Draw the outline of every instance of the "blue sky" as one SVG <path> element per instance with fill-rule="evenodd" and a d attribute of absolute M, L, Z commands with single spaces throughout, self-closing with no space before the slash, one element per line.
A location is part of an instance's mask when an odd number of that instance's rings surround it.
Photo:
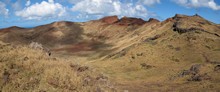
<path fill-rule="evenodd" d="M 80 22 L 92 20 L 101 18 L 105 16 L 117 15 L 120 17 L 126 16 L 131 17 L 137 17 L 142 19 L 147 20 L 152 17 L 158 19 L 162 21 L 168 18 L 173 16 L 178 13 L 179 14 L 193 15 L 196 13 L 205 18 L 215 23 L 220 24 L 220 0 L 0 0 L 0 28 L 11 27 L 9 26 L 31 27 L 46 24 L 56 21 L 69 21 Z"/>

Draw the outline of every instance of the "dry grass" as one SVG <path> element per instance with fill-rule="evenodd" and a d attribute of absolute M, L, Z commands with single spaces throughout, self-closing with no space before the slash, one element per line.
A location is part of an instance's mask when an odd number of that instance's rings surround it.
<path fill-rule="evenodd" d="M 186 91 L 201 92 L 205 91 L 218 92 L 220 89 L 220 79 L 219 75 L 220 67 L 220 48 L 219 27 L 204 19 L 198 16 L 188 16 L 178 19 L 172 18 L 163 22 L 153 23 L 147 23 L 141 26 L 128 26 L 110 25 L 100 22 L 88 22 L 70 26 L 69 23 L 54 23 L 53 30 L 49 30 L 50 26 L 51 25 L 38 27 L 32 34 L 26 35 L 31 38 L 33 34 L 43 45 L 51 46 L 55 48 L 60 48 L 65 47 L 62 52 L 56 52 L 58 58 L 49 57 L 42 51 L 38 51 L 24 47 L 15 47 L 1 45 L 0 56 L 0 73 L 2 74 L 0 83 L 2 91 L 12 91 L 16 90 L 21 91 L 101 91 L 115 91 L 116 88 L 108 81 L 116 82 L 115 86 L 125 91 L 127 90 L 133 92 L 157 92 L 166 91 L 177 92 Z M 198 68 L 200 72 L 193 74 L 190 69 L 194 65 L 202 65 L 202 68 Z M 8 38 L 15 38 L 19 34 L 14 34 L 10 35 L 3 35 L 2 39 L 8 36 Z M 84 41 L 99 41 L 103 43 L 97 44 L 84 43 Z M 173 30 L 176 27 L 183 31 L 181 34 Z M 22 42 L 22 39 L 12 39 L 12 45 L 14 41 Z M 63 37 L 60 32 L 66 34 L 65 39 L 59 39 Z M 78 35 L 76 40 L 73 40 L 75 32 Z M 66 51 L 71 51 L 74 53 L 64 52 Z M 74 64 L 75 61 L 81 65 Z M 61 40 L 54 40 L 54 37 Z M 190 71 L 190 74 L 184 73 Z M 103 74 L 98 74 L 103 71 Z M 55 33 L 51 35 L 48 33 Z M 93 47 L 96 50 L 92 50 Z M 177 25 L 174 26 L 175 22 Z M 57 56 L 53 54 L 52 56 Z"/>
<path fill-rule="evenodd" d="M 70 61 L 50 57 L 46 55 L 46 53 L 40 50 L 36 50 L 23 46 L 13 47 L 9 45 L 1 43 L 0 48 L 0 79 L 1 77 L 0 84 L 0 91 L 7 92 L 12 92 L 16 91 L 21 92 L 27 91 L 26 92 L 32 91 L 33 92 L 73 92 L 75 91 L 80 92 L 91 92 L 96 91 L 98 92 L 103 91 L 107 91 L 111 92 L 116 90 L 113 85 L 109 82 L 107 77 L 101 74 L 100 74 L 86 66 L 82 66 L 75 64 Z"/>
<path fill-rule="evenodd" d="M 87 65 L 95 66 L 101 71 L 103 71 L 113 80 L 117 81 L 119 87 L 125 90 L 143 92 L 166 91 L 170 92 L 194 91 L 192 92 L 211 91 L 219 91 L 220 89 L 219 72 L 214 71 L 214 67 L 220 63 L 220 51 L 213 51 L 214 48 L 218 48 L 217 43 L 219 46 L 219 38 L 208 35 L 205 33 L 198 34 L 193 32 L 179 35 L 170 30 L 166 32 L 168 35 L 163 36 L 149 42 L 145 42 L 132 47 L 126 51 L 123 52 L 123 55 L 118 55 L 112 56 L 113 58 L 108 59 L 90 63 Z M 180 77 L 181 73 L 185 70 L 189 70 L 191 66 L 196 65 L 201 63 L 202 67 L 199 74 L 193 75 L 188 75 Z M 208 45 L 212 48 L 208 48 L 204 45 Z M 152 41 L 158 44 L 151 44 Z M 197 39 L 192 39 L 193 36 Z"/>

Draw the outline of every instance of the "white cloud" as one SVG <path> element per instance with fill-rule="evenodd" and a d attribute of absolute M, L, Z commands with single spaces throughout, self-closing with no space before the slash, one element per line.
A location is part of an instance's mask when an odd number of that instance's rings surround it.
<path fill-rule="evenodd" d="M 152 5 L 160 3 L 160 0 L 139 0 L 138 2 L 139 4 L 143 4 L 148 6 L 152 6 Z"/>
<path fill-rule="evenodd" d="M 32 3 L 30 2 L 32 1 L 28 0 L 27 1 L 25 5 L 28 6 Z"/>
<path fill-rule="evenodd" d="M 48 0 L 49 3 L 54 3 L 54 0 Z"/>
<path fill-rule="evenodd" d="M 180 5 L 184 6 L 188 8 L 196 8 L 205 7 L 210 8 L 214 10 L 220 10 L 220 6 L 216 4 L 214 0 L 172 0 L 175 2 Z"/>
<path fill-rule="evenodd" d="M 8 13 L 9 11 L 6 7 L 5 3 L 4 3 L 0 1 L 0 15 L 8 16 Z"/>
<path fill-rule="evenodd" d="M 76 11 L 81 13 L 80 16 L 82 16 L 82 14 L 89 15 L 96 15 L 100 17 L 102 14 L 102 16 L 111 15 L 125 16 L 132 17 L 138 17 L 145 18 L 149 15 L 147 10 L 144 6 L 140 4 L 126 3 L 122 3 L 118 0 L 82 0 L 79 2 L 75 3 L 75 5 L 70 9 L 75 12 L 77 12 Z"/>
<path fill-rule="evenodd" d="M 43 1 L 40 3 L 36 3 L 30 6 L 24 8 L 23 10 L 17 11 L 15 13 L 16 16 L 20 16 L 21 17 L 29 20 L 32 19 L 36 19 L 40 20 L 38 19 L 51 18 L 61 17 L 64 16 L 66 13 L 66 8 L 62 6 L 62 5 L 58 3 L 54 3 L 54 1 L 52 0 L 48 0 L 48 2 L 44 1 Z"/>

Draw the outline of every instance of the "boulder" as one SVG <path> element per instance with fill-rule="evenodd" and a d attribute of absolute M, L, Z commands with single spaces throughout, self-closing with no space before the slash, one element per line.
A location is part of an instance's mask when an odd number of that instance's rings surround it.
<path fill-rule="evenodd" d="M 220 65 L 217 65 L 214 67 L 214 71 L 216 71 L 220 72 Z"/>
<path fill-rule="evenodd" d="M 192 65 L 189 70 L 184 70 L 179 76 L 179 77 L 183 77 L 188 75 L 189 76 L 191 77 L 186 80 L 190 81 L 198 81 L 209 80 L 212 78 L 207 74 L 209 73 L 203 73 L 201 72 L 201 68 L 204 67 L 202 64 L 194 64 L 196 65 Z"/>

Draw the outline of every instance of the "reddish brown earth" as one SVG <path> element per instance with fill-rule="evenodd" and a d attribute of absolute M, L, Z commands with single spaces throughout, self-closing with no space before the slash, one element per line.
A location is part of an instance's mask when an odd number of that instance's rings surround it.
<path fill-rule="evenodd" d="M 136 25 L 142 25 L 146 23 L 146 21 L 142 20 L 144 19 L 138 18 L 124 17 L 120 19 L 116 24 L 125 26 Z"/>
<path fill-rule="evenodd" d="M 120 19 L 119 20 L 117 16 L 108 16 L 106 17 L 105 17 L 99 20 L 100 21 L 101 21 L 108 24 L 115 24 L 123 26 L 131 26 L 138 25 L 142 25 L 146 23 L 147 22 L 140 18 L 125 17 L 124 17 Z M 159 20 L 151 18 L 150 18 L 148 22 L 155 21 L 155 22 L 159 22 Z"/>
<path fill-rule="evenodd" d="M 106 17 L 105 17 L 101 19 L 99 19 L 103 22 L 107 23 L 108 24 L 112 24 L 120 20 L 118 18 L 117 16 L 108 16 Z"/>
<path fill-rule="evenodd" d="M 151 18 L 147 21 L 150 22 L 160 22 L 160 21 L 154 18 Z"/>

